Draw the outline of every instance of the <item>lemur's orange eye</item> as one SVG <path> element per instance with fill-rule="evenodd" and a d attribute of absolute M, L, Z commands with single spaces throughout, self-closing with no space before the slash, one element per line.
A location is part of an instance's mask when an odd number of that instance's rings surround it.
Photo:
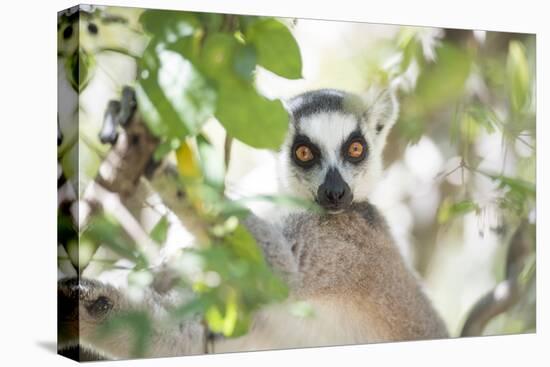
<path fill-rule="evenodd" d="M 364 149 L 363 145 L 359 142 L 354 142 L 350 144 L 348 148 L 348 155 L 353 158 L 357 158 L 361 157 L 362 154 Z"/>
<path fill-rule="evenodd" d="M 295 151 L 295 154 L 298 160 L 302 162 L 306 162 L 311 161 L 314 157 L 313 153 L 310 148 L 304 145 L 300 145 Z"/>

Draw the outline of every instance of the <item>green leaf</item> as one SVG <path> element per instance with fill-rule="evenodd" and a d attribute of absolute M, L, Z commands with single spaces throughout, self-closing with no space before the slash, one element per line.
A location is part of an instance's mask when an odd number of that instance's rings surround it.
<path fill-rule="evenodd" d="M 210 329 L 215 332 L 220 333 L 227 337 L 237 337 L 245 334 L 248 330 L 251 322 L 250 311 L 245 308 L 239 301 L 238 291 L 233 288 L 228 288 L 225 295 L 224 299 L 208 308 L 205 314 L 205 318 Z"/>
<path fill-rule="evenodd" d="M 218 96 L 216 112 L 216 117 L 231 136 L 253 147 L 276 149 L 281 145 L 286 134 L 288 123 L 288 115 L 281 102 L 269 100 L 259 94 L 251 83 L 252 75 L 255 65 L 255 50 L 251 47 L 240 44 L 233 36 L 222 33 L 215 33 L 205 39 L 203 48 L 200 54 L 200 70 L 208 77 L 217 82 L 218 90 Z"/>
<path fill-rule="evenodd" d="M 208 308 L 212 305 L 212 298 L 207 295 L 200 295 L 200 296 L 175 308 L 171 312 L 171 316 L 176 319 L 184 319 L 192 316 L 196 314 L 201 314 L 205 313 Z"/>
<path fill-rule="evenodd" d="M 207 76 L 213 79 L 217 79 L 222 78 L 231 72 L 234 54 L 238 44 L 237 40 L 230 35 L 223 33 L 214 33 L 206 38 L 202 49 L 200 53 L 200 67 Z"/>
<path fill-rule="evenodd" d="M 214 225 L 211 229 L 210 228 L 212 234 L 217 237 L 223 237 L 227 235 L 235 230 L 239 224 L 239 219 L 235 216 L 229 216 L 223 223 Z"/>
<path fill-rule="evenodd" d="M 155 150 L 153 154 L 153 158 L 155 162 L 159 162 L 160 161 L 167 155 L 171 152 L 179 148 L 180 144 L 181 144 L 181 140 L 177 138 L 172 138 L 174 139 L 169 139 L 162 142 L 161 142 Z"/>
<path fill-rule="evenodd" d="M 238 316 L 232 331 L 232 333 L 227 336 L 231 337 L 238 337 L 246 334 L 250 328 L 250 326 L 252 322 L 252 311 L 242 311 L 237 314 L 237 316 Z"/>
<path fill-rule="evenodd" d="M 536 188 L 534 183 L 530 182 L 517 178 L 513 178 L 501 175 L 489 175 L 488 176 L 495 180 L 500 182 L 500 188 L 504 188 L 507 187 L 512 190 L 521 192 L 530 197 L 534 198 L 536 194 Z"/>
<path fill-rule="evenodd" d="M 73 221 L 70 215 L 65 213 L 62 211 L 58 210 L 57 223 L 57 236 L 59 244 L 66 245 L 69 241 L 77 239 L 78 234 L 73 223 Z"/>
<path fill-rule="evenodd" d="M 230 247 L 239 258 L 247 260 L 256 263 L 262 263 L 263 259 L 263 255 L 256 242 L 254 238 L 242 224 L 239 224 L 236 229 L 225 237 L 225 244 L 230 246 Z"/>
<path fill-rule="evenodd" d="M 268 17 L 258 16 L 240 15 L 242 16 L 238 16 L 240 28 L 245 34 L 249 28 L 254 24 L 260 21 L 263 21 L 270 18 Z"/>
<path fill-rule="evenodd" d="M 140 16 L 139 21 L 146 32 L 156 37 L 162 37 L 168 41 L 175 40 L 176 38 L 188 36 L 194 32 L 200 25 L 199 21 L 193 13 L 169 10 L 158 10 L 152 9 L 150 10 L 145 10 Z"/>
<path fill-rule="evenodd" d="M 507 72 L 508 90 L 514 111 L 520 111 L 525 106 L 529 96 L 529 88 L 530 72 L 524 46 L 518 41 L 510 41 L 506 66 Z"/>
<path fill-rule="evenodd" d="M 435 61 L 424 66 L 418 78 L 415 92 L 405 99 L 402 105 L 402 116 L 397 123 L 397 127 L 402 135 L 410 142 L 417 143 L 427 128 L 426 124 L 433 119 L 433 114 L 437 111 L 453 108 L 463 96 L 464 88 L 472 66 L 472 57 L 468 51 L 450 44 L 444 44 L 436 49 L 436 57 Z M 452 125 L 451 134 L 453 139 L 459 131 L 458 127 L 471 125 L 472 121 L 468 116 L 465 120 L 461 114 L 455 118 L 457 123 Z M 469 138 L 473 137 L 468 133 Z"/>
<path fill-rule="evenodd" d="M 244 45 L 238 42 L 234 36 L 224 33 L 215 33 L 206 37 L 200 56 L 200 61 L 199 66 L 205 75 L 215 80 L 219 81 L 229 77 L 236 77 L 244 81 L 252 82 L 253 74 L 256 64 L 256 51 L 252 45 Z"/>
<path fill-rule="evenodd" d="M 134 245 L 125 234 L 121 226 L 113 219 L 105 215 L 100 215 L 93 218 L 82 235 L 88 238 L 97 245 L 104 245 L 119 255 L 136 263 L 138 267 L 147 267 L 147 260 L 140 252 L 136 250 Z"/>
<path fill-rule="evenodd" d="M 219 306 L 215 305 L 211 305 L 208 309 L 205 314 L 205 318 L 207 323 L 209 327 L 213 332 L 220 333 L 224 330 L 224 318 Z"/>
<path fill-rule="evenodd" d="M 65 64 L 66 75 L 69 81 L 74 90 L 81 93 L 87 86 L 93 77 L 96 63 L 94 55 L 87 52 L 82 48 L 80 48 L 67 58 L 66 57 Z"/>
<path fill-rule="evenodd" d="M 438 211 L 437 219 L 439 224 L 444 224 L 448 222 L 452 219 L 458 216 L 463 216 L 468 213 L 474 211 L 479 211 L 479 206 L 474 202 L 470 200 L 465 200 L 458 202 L 453 202 L 448 198 L 443 201 Z"/>
<path fill-rule="evenodd" d="M 194 193 L 195 189 L 193 183 L 197 182 L 202 176 L 199 167 L 198 159 L 195 152 L 191 145 L 191 139 L 183 141 L 175 152 L 178 171 L 180 175 L 190 186 L 187 187 L 187 193 L 193 197 L 195 196 Z"/>
<path fill-rule="evenodd" d="M 97 249 L 98 245 L 85 236 L 80 238 L 80 241 L 74 240 L 69 241 L 66 248 L 67 249 L 67 253 L 71 262 L 76 268 L 81 273 L 88 265 Z"/>
<path fill-rule="evenodd" d="M 195 312 L 204 312 L 204 317 L 210 329 L 223 334 L 228 337 L 235 337 L 245 334 L 250 327 L 253 312 L 262 305 L 270 302 L 281 301 L 288 296 L 288 288 L 272 271 L 265 261 L 254 239 L 243 226 L 237 226 L 232 232 L 214 245 L 206 248 L 191 251 L 199 256 L 203 273 L 214 272 L 220 277 L 221 283 L 214 285 L 209 285 L 203 281 L 194 282 L 193 288 L 198 296 L 196 300 L 188 304 L 183 305 L 176 310 L 174 316 L 179 317 L 185 317 Z M 228 226 L 233 228 L 234 224 Z"/>
<path fill-rule="evenodd" d="M 129 273 L 127 279 L 129 287 L 134 287 L 138 289 L 144 289 L 150 286 L 154 280 L 154 276 L 149 269 L 138 269 Z"/>
<path fill-rule="evenodd" d="M 414 111 L 417 113 L 411 113 L 401 118 L 397 122 L 397 129 L 399 129 L 400 134 L 410 142 L 410 143 L 415 144 L 419 141 L 424 133 L 426 127 L 425 126 L 426 121 L 422 118 L 424 114 Z M 412 103 L 407 103 L 403 109 L 405 110 L 409 109 L 408 107 L 419 102 L 414 102 Z M 461 124 L 456 124 L 458 128 Z"/>
<path fill-rule="evenodd" d="M 79 162 L 79 144 L 77 143 L 72 146 L 61 158 L 61 164 L 64 176 L 70 181 L 75 182 L 78 180 Z"/>
<path fill-rule="evenodd" d="M 208 141 L 204 135 L 200 134 L 197 137 L 197 144 L 203 176 L 207 184 L 219 190 L 223 190 L 225 175 L 225 165 L 223 160 L 219 153 L 215 149 L 212 144 Z"/>
<path fill-rule="evenodd" d="M 163 244 L 166 242 L 168 230 L 169 228 L 169 223 L 166 216 L 163 216 L 152 229 L 150 235 L 151 239 L 152 239 L 159 244 Z"/>
<path fill-rule="evenodd" d="M 477 124 L 485 129 L 487 133 L 491 133 L 495 132 L 496 128 L 500 128 L 502 126 L 502 122 L 498 118 L 494 111 L 487 107 L 480 105 L 474 105 L 468 110 L 468 114 L 475 122 Z"/>
<path fill-rule="evenodd" d="M 233 335 L 233 333 L 237 324 L 238 318 L 238 314 L 239 308 L 237 300 L 237 294 L 235 290 L 231 289 L 226 298 L 225 313 L 222 327 L 222 331 L 225 336 L 229 336 Z"/>
<path fill-rule="evenodd" d="M 399 66 L 400 72 L 405 72 L 410 65 L 412 61 L 417 59 L 420 54 L 421 56 L 421 46 L 416 36 L 417 32 L 414 28 L 407 27 L 402 29 L 399 33 L 398 38 L 398 45 L 402 52 L 402 59 Z"/>
<path fill-rule="evenodd" d="M 462 95 L 466 81 L 470 73 L 472 62 L 472 56 L 465 50 L 449 44 L 444 44 L 436 50 L 436 59 L 434 63 L 426 66 L 425 70 L 421 73 L 418 79 L 415 95 L 419 99 L 413 103 L 420 103 L 424 109 L 429 110 L 435 109 L 452 102 Z"/>
<path fill-rule="evenodd" d="M 291 208 L 306 209 L 309 211 L 317 213 L 322 213 L 324 209 L 316 203 L 312 201 L 297 197 L 286 195 L 258 195 L 241 199 L 234 202 L 233 203 L 244 206 L 245 203 L 256 201 L 267 201 L 280 206 Z"/>
<path fill-rule="evenodd" d="M 152 323 L 148 314 L 144 311 L 131 311 L 124 313 L 119 313 L 110 318 L 100 325 L 98 329 L 98 336 L 100 337 L 112 334 L 118 331 L 126 329 L 130 331 L 129 335 L 133 336 L 133 347 L 131 351 L 132 356 L 137 357 L 142 357 L 146 355 L 147 348 L 148 348 L 150 339 L 153 334 L 153 330 Z"/>
<path fill-rule="evenodd" d="M 199 12 L 195 13 L 194 14 L 206 28 L 208 32 L 213 32 L 219 30 L 223 23 L 224 16 L 223 14 L 209 13 L 197 13 Z"/>
<path fill-rule="evenodd" d="M 218 104 L 215 116 L 230 135 L 246 144 L 256 148 L 278 149 L 283 142 L 287 131 L 289 119 L 287 112 L 279 100 L 270 100 L 258 93 L 253 86 L 234 77 L 227 77 L 221 81 L 219 88 Z"/>
<path fill-rule="evenodd" d="M 238 48 L 235 54 L 234 65 L 234 70 L 238 76 L 245 80 L 249 81 L 253 81 L 253 73 L 256 66 L 257 58 L 256 51 L 254 47 L 250 45 L 246 45 L 246 46 Z"/>
<path fill-rule="evenodd" d="M 178 53 L 165 49 L 160 45 L 153 44 L 147 48 L 142 59 L 141 66 L 142 71 L 136 89 L 136 94 L 140 111 L 143 115 L 148 126 L 155 135 L 169 139 L 178 138 L 198 133 L 206 119 L 213 115 L 216 103 L 216 92 L 214 88 L 207 80 L 195 67 L 193 63 Z M 189 38 L 187 42 L 193 42 Z"/>
<path fill-rule="evenodd" d="M 479 127 L 478 120 L 475 119 L 473 115 L 467 113 L 462 116 L 460 123 L 460 132 L 461 136 L 465 141 L 469 141 L 471 143 L 475 142 L 475 140 L 479 134 Z"/>
<path fill-rule="evenodd" d="M 238 218 L 246 218 L 250 214 L 250 210 L 244 205 L 243 201 L 238 201 L 226 200 L 221 202 L 220 209 L 220 213 L 226 217 L 234 216 Z"/>
<path fill-rule="evenodd" d="M 159 55 L 161 66 L 158 73 L 158 82 L 165 95 L 189 131 L 193 134 L 197 133 L 206 119 L 212 116 L 214 112 L 216 100 L 216 92 L 199 71 L 195 68 L 191 62 L 175 52 L 167 51 L 162 51 Z"/>
<path fill-rule="evenodd" d="M 268 18 L 252 23 L 246 31 L 246 39 L 255 46 L 258 56 L 258 64 L 271 71 L 283 77 L 290 79 L 298 79 L 302 77 L 302 62 L 299 48 L 297 43 L 293 36 L 286 26 L 276 19 Z"/>

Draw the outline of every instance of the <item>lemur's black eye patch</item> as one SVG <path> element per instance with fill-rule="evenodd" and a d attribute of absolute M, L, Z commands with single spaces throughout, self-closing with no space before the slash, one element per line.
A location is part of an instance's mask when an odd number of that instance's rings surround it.
<path fill-rule="evenodd" d="M 358 163 L 364 160 L 368 153 L 368 146 L 366 141 L 364 137 L 360 131 L 356 131 L 351 134 L 343 144 L 341 150 L 343 159 L 349 162 L 354 163 Z"/>
<path fill-rule="evenodd" d="M 303 168 L 310 168 L 319 162 L 321 156 L 319 148 L 315 144 L 311 142 L 307 136 L 303 135 L 297 135 L 295 138 L 290 152 L 292 161 L 299 166 Z"/>

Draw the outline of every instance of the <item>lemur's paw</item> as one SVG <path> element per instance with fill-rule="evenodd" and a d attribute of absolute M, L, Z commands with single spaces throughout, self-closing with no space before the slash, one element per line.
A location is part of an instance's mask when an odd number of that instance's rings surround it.
<path fill-rule="evenodd" d="M 61 342 L 75 340 L 91 332 L 112 313 L 116 306 L 119 296 L 119 292 L 113 287 L 94 280 L 86 279 L 71 278 L 58 281 L 58 327 Z"/>

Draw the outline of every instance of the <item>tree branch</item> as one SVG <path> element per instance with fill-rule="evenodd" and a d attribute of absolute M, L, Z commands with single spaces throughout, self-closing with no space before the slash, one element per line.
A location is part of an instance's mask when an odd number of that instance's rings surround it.
<path fill-rule="evenodd" d="M 122 202 L 116 194 L 109 192 L 99 185 L 97 181 L 92 183 L 87 187 L 85 196 L 87 200 L 99 203 L 103 209 L 107 211 L 115 217 L 118 222 L 133 241 L 135 245 L 147 260 L 149 264 L 156 264 L 159 257 L 159 252 L 156 245 L 138 221 L 135 213 L 130 212 L 126 206 Z"/>
<path fill-rule="evenodd" d="M 523 290 L 518 278 L 525 264 L 525 260 L 531 251 L 530 240 L 528 237 L 527 222 L 523 222 L 518 228 L 512 237 L 507 257 L 506 266 L 506 279 L 499 283 L 479 300 L 474 305 L 470 311 L 462 329 L 460 336 L 480 336 L 488 323 L 496 316 L 507 311 L 517 303 L 521 297 Z"/>
<path fill-rule="evenodd" d="M 153 154 L 160 142 L 149 130 L 139 114 L 135 110 L 135 101 L 132 88 L 124 88 L 120 109 L 112 110 L 107 110 L 104 124 L 110 124 L 109 130 L 116 132 L 110 136 L 113 146 L 102 163 L 95 181 L 86 190 L 83 200 L 93 208 L 98 206 L 113 211 L 123 227 L 133 239 L 146 256 L 155 258 L 156 248 L 137 220 L 139 217 L 143 202 L 154 193 L 158 194 L 165 206 L 171 210 L 191 234 L 200 242 L 207 241 L 208 235 L 207 228 L 197 215 L 194 209 L 185 198 L 185 190 L 175 167 L 165 164 L 158 164 L 153 159 Z M 80 219 L 80 228 L 85 225 L 92 210 L 87 214 L 84 209 L 84 214 Z M 118 194 L 119 200 L 113 198 L 108 193 Z M 127 104 L 130 104 L 130 113 L 128 109 Z"/>
<path fill-rule="evenodd" d="M 143 177 L 143 182 L 150 186 L 160 197 L 165 206 L 171 210 L 189 232 L 196 238 L 199 243 L 206 243 L 209 237 L 208 232 L 208 228 L 198 215 L 194 209 L 185 198 L 185 193 L 183 185 L 179 178 L 178 172 L 174 166 L 170 165 L 165 165 L 155 171 L 151 177 L 147 180 Z"/>
<path fill-rule="evenodd" d="M 224 159 L 226 170 L 228 172 L 231 155 L 231 151 L 233 139 L 228 133 L 225 138 L 224 147 Z"/>

